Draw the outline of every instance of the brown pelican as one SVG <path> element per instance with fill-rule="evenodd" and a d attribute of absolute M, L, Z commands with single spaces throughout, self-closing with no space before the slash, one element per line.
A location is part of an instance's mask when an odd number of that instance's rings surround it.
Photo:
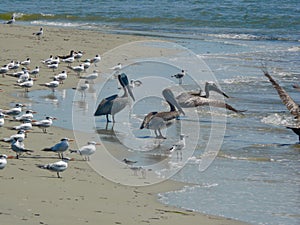
<path fill-rule="evenodd" d="M 209 99 L 209 95 L 210 91 L 214 91 L 220 94 L 221 94 L 227 98 L 229 98 L 229 96 L 218 88 L 216 84 L 213 82 L 206 82 L 205 87 L 205 91 L 200 90 L 199 92 L 186 92 L 182 93 L 176 97 L 176 99 L 181 107 L 186 108 L 196 107 L 201 106 L 210 106 L 222 108 L 225 108 L 232 111 L 239 113 L 243 112 L 243 111 L 234 108 L 228 104 L 223 102 L 224 101 L 213 99 Z"/>
<path fill-rule="evenodd" d="M 185 116 L 185 114 L 181 107 L 177 102 L 172 92 L 169 88 L 167 88 L 163 90 L 162 94 L 165 99 L 169 105 L 170 107 L 170 111 L 164 112 L 151 112 L 146 115 L 140 127 L 140 129 L 141 129 L 145 128 L 154 130 L 155 134 L 157 138 L 164 138 L 161 132 L 161 129 L 169 126 L 172 124 L 172 120 L 176 119 L 181 113 Z M 158 130 L 159 136 L 157 133 Z M 176 109 L 177 107 L 178 111 Z"/>
<path fill-rule="evenodd" d="M 131 89 L 129 86 L 129 84 L 127 76 L 125 73 L 121 73 L 123 74 L 118 75 L 118 79 L 122 87 L 123 87 L 124 92 L 123 96 L 113 95 L 104 99 L 100 102 L 96 111 L 93 116 L 97 116 L 106 115 L 107 122 L 110 122 L 108 118 L 109 113 L 112 117 L 113 123 L 115 123 L 115 117 L 114 119 L 115 114 L 116 114 L 125 108 L 129 101 L 128 95 L 128 91 L 132 99 L 135 100 Z"/>
<path fill-rule="evenodd" d="M 279 96 L 283 103 L 287 108 L 292 115 L 294 116 L 298 123 L 299 124 L 293 127 L 286 127 L 293 130 L 299 137 L 299 143 L 300 141 L 300 107 L 288 94 L 271 76 L 268 72 L 267 70 L 263 70 L 264 74 L 269 80 L 278 93 Z"/>

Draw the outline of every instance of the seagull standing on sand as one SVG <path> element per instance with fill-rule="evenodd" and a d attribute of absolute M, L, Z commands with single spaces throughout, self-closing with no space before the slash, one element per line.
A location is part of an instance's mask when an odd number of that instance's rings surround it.
<path fill-rule="evenodd" d="M 176 151 L 177 157 L 178 160 L 180 158 L 180 160 L 182 160 L 182 151 L 185 147 L 186 143 L 185 145 L 185 135 L 183 134 L 180 135 L 180 140 L 172 146 L 169 150 L 171 152 Z M 178 156 L 180 155 L 180 157 Z"/>
<path fill-rule="evenodd" d="M 38 75 L 40 70 L 38 65 L 37 67 L 36 65 L 35 69 L 34 69 L 30 71 L 27 72 L 31 75 L 34 75 L 36 78 L 37 76 Z"/>
<path fill-rule="evenodd" d="M 2 77 L 5 77 L 6 73 L 10 70 L 9 69 L 8 65 L 5 65 L 1 67 L 0 70 L 0 74 L 2 74 Z"/>
<path fill-rule="evenodd" d="M 29 123 L 24 123 L 20 125 L 16 126 L 14 126 L 10 129 L 15 130 L 26 130 L 24 131 L 32 130 L 32 124 L 28 122 Z"/>
<path fill-rule="evenodd" d="M 41 151 L 51 151 L 57 153 L 58 153 L 59 158 L 63 159 L 63 152 L 67 151 L 67 150 L 69 147 L 69 142 L 73 141 L 72 139 L 66 138 L 62 138 L 60 142 L 53 146 L 49 148 L 45 148 Z"/>
<path fill-rule="evenodd" d="M 33 114 L 37 113 L 36 112 L 32 110 L 27 110 L 23 115 L 15 117 L 14 119 L 17 121 L 25 123 L 30 122 L 31 122 L 33 118 Z"/>
<path fill-rule="evenodd" d="M 3 154 L 1 154 L 0 157 L 0 169 L 4 169 L 7 164 L 7 155 Z"/>
<path fill-rule="evenodd" d="M 3 138 L 2 141 L 7 142 L 11 142 L 15 139 L 25 140 L 23 139 L 25 139 L 25 135 L 26 131 L 24 130 L 18 130 L 17 134 L 12 135 L 8 138 Z"/>
<path fill-rule="evenodd" d="M 63 84 L 64 80 L 68 79 L 67 78 L 67 73 L 65 70 L 63 71 L 59 74 L 53 77 L 55 78 L 55 79 L 59 81 L 60 84 Z"/>
<path fill-rule="evenodd" d="M 16 106 L 12 108 L 7 110 L 2 110 L 2 113 L 6 115 L 13 116 L 18 116 L 22 111 L 22 107 L 25 107 L 25 105 L 18 103 L 15 105 Z"/>
<path fill-rule="evenodd" d="M 25 89 L 25 92 L 29 92 L 29 87 L 30 89 L 33 85 L 33 80 L 34 79 L 30 78 L 28 80 L 18 84 L 14 84 L 17 86 L 21 87 Z"/>
<path fill-rule="evenodd" d="M 101 61 L 101 57 L 98 53 L 92 60 L 91 58 L 91 63 L 95 63 L 94 64 L 97 68 L 97 63 Z"/>
<path fill-rule="evenodd" d="M 84 160 L 89 161 L 90 161 L 90 155 L 94 154 L 96 151 L 96 145 L 100 145 L 100 143 L 96 143 L 95 141 L 89 141 L 86 145 L 82 147 L 78 150 L 70 150 L 71 153 L 77 153 L 84 157 Z"/>
<path fill-rule="evenodd" d="M 40 39 L 43 34 L 43 28 L 41 27 L 39 31 L 32 34 L 38 37 L 38 40 L 40 40 Z"/>
<path fill-rule="evenodd" d="M 47 133 L 47 128 L 51 127 L 53 123 L 53 120 L 56 120 L 57 118 L 49 116 L 46 117 L 46 118 L 40 121 L 33 121 L 32 124 L 34 126 L 36 126 L 40 128 L 41 130 L 42 128 L 43 133 Z"/>
<path fill-rule="evenodd" d="M 0 127 L 3 127 L 5 122 L 4 117 L 5 119 L 5 115 L 1 112 L 0 113 Z"/>
<path fill-rule="evenodd" d="M 16 154 L 16 158 L 19 159 L 19 156 L 23 153 L 34 152 L 31 150 L 25 149 L 24 142 L 23 144 L 23 139 L 19 138 L 16 138 L 12 140 L 11 146 L 12 152 L 13 150 Z"/>
<path fill-rule="evenodd" d="M 29 65 L 31 61 L 30 58 L 27 58 L 27 59 L 21 62 L 20 64 L 24 66 L 28 66 Z"/>
<path fill-rule="evenodd" d="M 54 77 L 53 81 L 47 83 L 41 84 L 38 85 L 43 86 L 44 86 L 52 90 L 52 92 L 55 92 L 55 87 L 56 89 L 59 85 L 60 84 L 58 80 Z"/>
<path fill-rule="evenodd" d="M 67 157 L 66 158 L 62 158 L 62 160 L 57 162 L 43 165 L 38 165 L 36 166 L 42 169 L 46 169 L 50 171 L 58 173 L 57 174 L 58 178 L 62 178 L 61 177 L 59 173 L 65 171 L 68 167 L 68 163 L 71 159 Z"/>
<path fill-rule="evenodd" d="M 75 67 L 69 66 L 67 67 L 77 73 L 78 76 L 80 76 L 80 73 L 84 71 L 84 67 L 81 63 L 79 66 L 73 66 Z"/>

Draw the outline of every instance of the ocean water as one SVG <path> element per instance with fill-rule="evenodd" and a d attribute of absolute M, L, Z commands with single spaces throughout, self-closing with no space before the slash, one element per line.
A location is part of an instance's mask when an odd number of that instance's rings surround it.
<path fill-rule="evenodd" d="M 271 85 L 264 76 L 260 68 L 263 63 L 272 75 L 296 102 L 300 103 L 300 93 L 292 88 L 292 84 L 300 84 L 300 4 L 297 0 L 280 1 L 234 0 L 222 1 L 139 1 L 135 0 L 123 1 L 29 1 L 4 1 L 0 3 L 0 20 L 7 20 L 13 12 L 17 14 L 17 23 L 41 26 L 57 26 L 98 30 L 102 32 L 144 35 L 174 42 L 191 50 L 203 60 L 210 69 L 221 88 L 231 97 L 225 101 L 237 109 L 246 110 L 242 115 L 222 110 L 205 107 L 196 111 L 197 118 L 187 116 L 180 119 L 185 122 L 186 132 L 191 133 L 200 128 L 199 138 L 195 144 L 192 137 L 187 138 L 189 144 L 196 146 L 192 155 L 187 155 L 187 164 L 171 178 L 189 183 L 183 190 L 159 194 L 160 202 L 192 210 L 236 219 L 254 224 L 283 224 L 291 225 L 300 223 L 300 149 L 297 136 L 290 130 L 286 129 L 285 125 L 293 120 Z M 95 95 L 100 84 L 96 83 L 85 99 L 75 95 L 73 90 L 57 91 L 54 95 L 46 91 L 30 92 L 26 98 L 33 100 L 32 109 L 40 109 L 41 104 L 44 111 L 39 114 L 49 114 L 61 118 L 60 126 L 72 129 L 72 120 L 67 116 L 72 108 L 84 116 L 89 116 L 89 110 L 95 101 L 99 102 L 102 97 L 115 92 L 117 83 L 113 78 L 99 95 Z M 206 170 L 198 171 L 209 138 L 212 124 L 222 124 L 225 117 L 226 129 L 218 155 Z M 97 118 L 95 130 L 104 141 L 119 141 L 126 144 L 126 140 L 132 140 L 122 130 L 119 122 L 112 133 L 105 129 L 105 118 Z M 135 129 L 138 125 L 143 115 L 147 112 L 166 107 L 153 97 L 146 106 L 139 101 L 134 110 L 135 117 L 132 123 Z M 168 138 L 159 148 L 166 148 L 176 141 L 181 128 L 176 122 L 167 132 Z M 134 129 L 134 137 L 145 142 L 153 139 L 153 133 Z M 153 158 L 137 153 L 134 157 L 147 165 L 153 163 Z M 174 71 L 173 67 L 164 67 L 159 70 L 171 75 Z M 132 78 L 138 79 L 140 74 L 132 72 Z M 198 77 L 201 87 L 204 83 L 203 77 Z M 165 171 L 159 169 L 157 173 L 163 175 Z M 190 80 L 184 80 L 184 84 L 189 84 Z M 117 120 L 123 120 L 121 114 Z M 137 87 L 135 93 L 140 93 Z M 212 121 L 213 116 L 218 120 Z M 71 106 L 64 109 L 64 105 Z M 144 68 L 150 65 L 145 63 Z M 176 81 L 172 84 L 176 87 Z"/>

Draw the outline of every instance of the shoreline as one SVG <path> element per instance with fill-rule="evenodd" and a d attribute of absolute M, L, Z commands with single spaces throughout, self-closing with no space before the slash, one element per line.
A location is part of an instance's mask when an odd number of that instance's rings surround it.
<path fill-rule="evenodd" d="M 153 185 L 142 187 L 136 187 L 120 185 L 108 180 L 95 172 L 88 163 L 82 161 L 80 156 L 67 154 L 76 160 L 69 163 L 70 168 L 62 174 L 62 179 L 56 178 L 56 174 L 38 168 L 34 165 L 58 161 L 57 154 L 40 152 L 42 148 L 49 147 L 58 142 L 60 138 L 66 136 L 74 139 L 73 131 L 53 126 L 49 129 L 49 133 L 43 134 L 37 127 L 30 133 L 24 143 L 27 148 L 35 151 L 31 156 L 21 157 L 21 159 L 9 159 L 7 167 L 0 172 L 0 179 L 4 180 L 0 195 L 3 200 L 1 206 L 1 222 L 8 224 L 61 224 L 68 220 L 70 224 L 95 224 L 101 222 L 108 224 L 222 224 L 248 224 L 246 223 L 220 217 L 208 215 L 165 205 L 158 201 L 158 193 L 179 189 L 184 185 L 170 180 Z M 68 54 L 71 49 L 86 51 L 86 57 L 92 58 L 96 54 L 102 54 L 122 44 L 145 39 L 148 37 L 127 35 L 105 34 L 95 31 L 81 30 L 45 27 L 45 36 L 38 40 L 31 34 L 37 30 L 37 26 L 0 25 L 0 41 L 3 54 L 0 59 L 2 66 L 12 60 L 24 60 L 29 56 L 32 61 L 30 67 L 41 65 L 40 60 L 47 58 L 51 54 Z M 10 104 L 19 102 L 20 98 L 13 97 L 15 78 L 7 76 L 1 79 L 0 88 L 5 91 L 1 93 L 0 108 L 9 108 Z M 37 82 L 42 83 L 49 82 L 54 74 L 51 70 L 42 67 Z M 72 72 L 60 89 L 69 89 L 77 85 L 79 79 Z M 16 132 L 6 129 L 17 124 L 6 120 L 4 127 L 0 128 L 0 138 L 7 137 Z M 1 142 L 1 154 L 14 155 L 7 144 Z M 72 143 L 70 149 L 77 149 L 76 143 Z M 45 89 L 37 85 L 32 90 Z M 17 93 L 24 93 L 22 89 L 17 89 Z M 17 186 L 22 190 L 15 190 Z M 103 150 L 101 146 L 98 151 Z"/>

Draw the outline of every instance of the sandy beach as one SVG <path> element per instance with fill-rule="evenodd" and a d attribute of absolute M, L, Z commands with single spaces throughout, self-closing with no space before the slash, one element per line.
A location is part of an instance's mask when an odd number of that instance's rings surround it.
<path fill-rule="evenodd" d="M 73 131 L 55 127 L 50 128 L 48 133 L 43 133 L 39 128 L 35 128 L 28 135 L 24 142 L 26 148 L 35 151 L 29 155 L 25 155 L 19 159 L 11 157 L 6 168 L 0 171 L 1 186 L 0 195 L 1 199 L 0 208 L 0 218 L 1 224 L 83 224 L 181 224 L 247 224 L 242 222 L 215 216 L 206 215 L 160 204 L 157 200 L 157 193 L 178 189 L 186 185 L 170 181 L 166 181 L 158 184 L 142 187 L 135 187 L 120 185 L 106 179 L 97 173 L 78 155 L 67 153 L 68 156 L 75 159 L 69 163 L 69 168 L 61 174 L 62 178 L 57 178 L 56 174 L 37 168 L 35 164 L 43 164 L 58 161 L 57 154 L 40 151 L 45 147 L 51 147 L 63 137 L 75 138 Z M 30 70 L 40 65 L 41 71 L 36 83 L 43 83 L 51 81 L 51 77 L 66 68 L 67 64 L 54 72 L 42 65 L 41 60 L 48 58 L 50 54 L 57 55 L 67 55 L 72 49 L 85 52 L 84 58 L 92 58 L 97 54 L 102 54 L 122 44 L 145 39 L 147 37 L 137 36 L 105 34 L 93 31 L 44 27 L 44 35 L 39 41 L 32 33 L 39 31 L 39 27 L 0 25 L 0 44 L 1 50 L 0 63 L 1 67 L 13 60 L 24 61 L 27 57 L 31 58 Z M 16 103 L 21 103 L 29 100 L 23 99 L 24 89 L 14 86 L 16 78 L 10 76 L 0 77 L 0 87 L 3 91 L 0 100 L 0 108 L 7 109 L 11 107 Z M 11 136 L 16 132 L 7 128 L 20 124 L 6 119 L 4 127 L 0 127 L 0 139 Z M 68 89 L 76 86 L 79 80 L 75 73 L 70 71 L 70 75 L 65 82 L 59 89 Z M 1 148 L 0 153 L 10 156 L 15 156 L 8 143 L 1 142 Z M 47 88 L 35 84 L 32 90 Z M 79 147 L 73 141 L 70 148 L 75 149 Z M 104 73 L 100 64 L 99 71 Z M 103 150 L 101 146 L 96 151 Z M 18 93 L 16 98 L 14 93 Z"/>

